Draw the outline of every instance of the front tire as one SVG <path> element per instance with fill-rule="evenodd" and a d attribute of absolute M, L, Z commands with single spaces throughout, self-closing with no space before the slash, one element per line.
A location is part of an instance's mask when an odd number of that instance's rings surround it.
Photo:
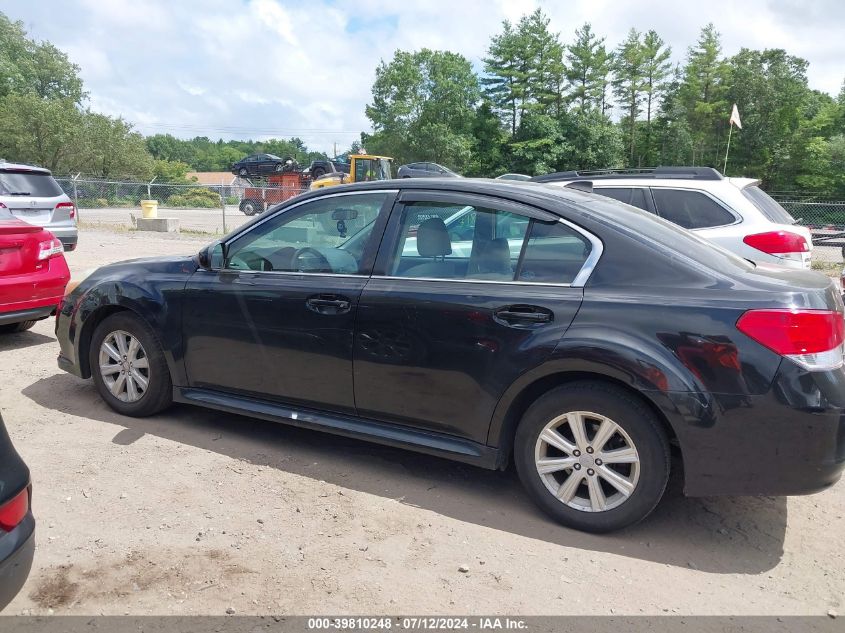
<path fill-rule="evenodd" d="M 94 382 L 101 396 L 111 408 L 125 416 L 142 417 L 152 415 L 169 407 L 172 401 L 172 382 L 160 343 L 152 330 L 142 319 L 130 312 L 121 312 L 105 318 L 97 327 L 92 337 L 89 352 L 89 361 Z"/>
<path fill-rule="evenodd" d="M 242 177 L 244 178 L 248 176 L 248 170 L 245 168 L 241 168 L 238 173 L 240 177 Z"/>
<path fill-rule="evenodd" d="M 620 529 L 640 521 L 650 514 L 663 496 L 670 472 L 669 444 L 661 425 L 652 411 L 640 400 L 623 389 L 597 381 L 578 381 L 554 389 L 537 400 L 526 412 L 517 428 L 514 450 L 515 464 L 522 483 L 534 501 L 545 511 L 563 525 L 583 531 L 601 533 Z"/>

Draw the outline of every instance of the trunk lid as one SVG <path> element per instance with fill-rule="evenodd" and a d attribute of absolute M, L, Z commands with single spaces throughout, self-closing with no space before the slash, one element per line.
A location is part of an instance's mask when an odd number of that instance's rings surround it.
<path fill-rule="evenodd" d="M 17 219 L 6 219 L 0 218 L 0 276 L 17 275 L 35 271 L 40 263 L 38 259 L 39 245 L 45 232 L 41 227 L 32 225 Z"/>

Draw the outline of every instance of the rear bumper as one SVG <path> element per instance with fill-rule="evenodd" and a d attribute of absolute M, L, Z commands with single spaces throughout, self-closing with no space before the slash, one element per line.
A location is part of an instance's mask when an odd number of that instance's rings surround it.
<path fill-rule="evenodd" d="M 58 228 L 52 228 L 48 227 L 48 229 L 56 238 L 60 240 L 66 251 L 72 251 L 76 249 L 78 242 L 78 230 L 76 227 Z"/>
<path fill-rule="evenodd" d="M 33 562 L 35 547 L 35 520 L 30 512 L 22 523 L 9 533 L 0 538 L 0 610 L 6 607 L 18 593 L 25 583 L 29 575 Z"/>
<path fill-rule="evenodd" d="M 789 361 L 783 361 L 770 391 L 760 396 L 716 394 L 713 410 L 695 414 L 689 394 L 674 394 L 672 399 L 682 413 L 686 409 L 686 422 L 675 428 L 682 451 L 685 476 L 685 493 L 692 496 L 731 495 L 797 495 L 814 493 L 835 484 L 845 469 L 845 369 L 827 372 L 808 372 Z"/>

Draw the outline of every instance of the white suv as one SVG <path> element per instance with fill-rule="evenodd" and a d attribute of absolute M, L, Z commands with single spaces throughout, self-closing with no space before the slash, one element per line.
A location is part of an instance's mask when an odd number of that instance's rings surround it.
<path fill-rule="evenodd" d="M 747 259 L 762 262 L 775 263 L 797 268 L 810 268 L 812 241 L 810 229 L 796 224 L 794 218 L 759 187 L 760 181 L 748 178 L 725 177 L 713 168 L 701 167 L 658 167 L 654 169 L 562 172 L 535 177 L 532 181 L 586 189 L 637 207 L 660 216 L 693 232 Z"/>
<path fill-rule="evenodd" d="M 10 163 L 0 160 L 0 217 L 11 214 L 24 221 L 47 229 L 60 240 L 66 252 L 76 249 L 78 239 L 78 221 L 76 207 L 54 179 L 49 170 L 35 166 Z"/>

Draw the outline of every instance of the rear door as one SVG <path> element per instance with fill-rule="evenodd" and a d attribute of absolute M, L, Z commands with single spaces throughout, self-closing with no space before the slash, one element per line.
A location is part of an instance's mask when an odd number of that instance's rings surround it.
<path fill-rule="evenodd" d="M 391 215 L 373 275 L 362 292 L 359 304 L 353 358 L 356 405 L 361 416 L 452 434 L 485 443 L 493 410 L 503 392 L 519 375 L 544 361 L 552 352 L 581 305 L 584 277 L 601 253 L 600 242 L 544 211 L 489 197 L 438 192 L 405 192 Z M 455 249 L 443 218 L 473 214 L 471 239 Z M 515 240 L 521 244 L 514 252 L 510 244 Z"/>
<path fill-rule="evenodd" d="M 57 205 L 65 199 L 64 192 L 49 173 L 35 170 L 0 170 L 0 198 L 13 215 L 26 222 L 34 225 L 43 227 L 53 223 Z M 68 215 L 70 207 L 63 208 L 64 213 Z"/>

